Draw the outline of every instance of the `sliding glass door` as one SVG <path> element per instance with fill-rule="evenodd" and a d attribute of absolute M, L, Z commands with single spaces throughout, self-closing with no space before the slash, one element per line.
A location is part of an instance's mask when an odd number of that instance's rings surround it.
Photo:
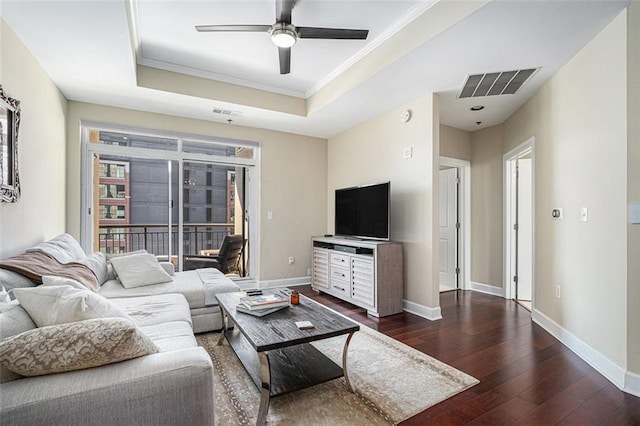
<path fill-rule="evenodd" d="M 177 206 L 172 203 L 172 199 L 177 190 L 177 162 L 173 161 L 95 154 L 94 159 L 93 179 L 94 185 L 94 209 L 98 214 L 94 216 L 94 250 L 110 254 L 116 254 L 141 250 L 157 255 L 159 259 L 168 260 L 178 253 L 173 243 L 178 216 Z"/>
<path fill-rule="evenodd" d="M 247 184 L 254 153 L 253 148 L 222 145 L 206 142 L 150 136 L 127 132 L 86 128 L 85 173 L 86 215 L 84 219 L 85 245 L 89 242 L 93 250 L 113 254 L 142 250 L 156 255 L 159 260 L 169 260 L 180 270 L 208 267 L 215 267 L 240 278 L 252 275 L 249 251 L 249 195 L 252 191 Z M 234 250 L 227 250 L 231 243 Z"/>
<path fill-rule="evenodd" d="M 183 250 L 185 254 L 184 270 L 210 266 L 211 264 L 220 265 L 225 273 L 233 273 L 244 277 L 246 269 L 243 259 L 245 250 L 244 243 L 240 248 L 236 242 L 234 253 L 228 253 L 227 247 L 220 253 L 223 244 L 230 245 L 232 241 L 240 240 L 244 242 L 247 238 L 243 205 L 245 193 L 238 190 L 237 172 L 244 177 L 244 168 L 204 162 L 184 161 L 183 166 Z M 234 236 L 225 241 L 226 236 Z M 220 260 L 221 255 L 228 257 Z M 221 266 L 221 260 L 226 264 Z"/>

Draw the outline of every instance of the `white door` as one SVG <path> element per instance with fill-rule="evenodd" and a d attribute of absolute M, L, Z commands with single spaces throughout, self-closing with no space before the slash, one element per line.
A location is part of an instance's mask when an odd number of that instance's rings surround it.
<path fill-rule="evenodd" d="M 441 290 L 454 289 L 457 287 L 456 270 L 457 264 L 456 260 L 457 256 L 457 231 L 456 227 L 457 217 L 457 168 L 451 168 L 440 171 L 440 182 L 439 186 L 440 194 L 439 198 L 440 234 L 439 240 L 440 260 L 440 286 Z"/>
<path fill-rule="evenodd" d="M 521 158 L 517 160 L 518 174 L 518 197 L 517 201 L 518 219 L 518 234 L 517 243 L 518 247 L 517 260 L 517 274 L 518 278 L 517 287 L 517 300 L 532 301 L 532 275 L 533 243 L 532 200 L 532 162 L 531 158 Z"/>

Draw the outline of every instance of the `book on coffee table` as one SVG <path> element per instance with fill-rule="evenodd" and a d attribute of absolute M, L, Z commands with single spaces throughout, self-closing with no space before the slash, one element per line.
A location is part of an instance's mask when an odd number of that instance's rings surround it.
<path fill-rule="evenodd" d="M 247 308 L 240 304 L 236 307 L 236 311 L 239 312 L 251 315 L 258 317 L 262 317 L 269 314 L 276 312 L 288 307 L 288 305 L 282 306 L 272 307 L 265 309 L 258 309 L 252 310 Z"/>

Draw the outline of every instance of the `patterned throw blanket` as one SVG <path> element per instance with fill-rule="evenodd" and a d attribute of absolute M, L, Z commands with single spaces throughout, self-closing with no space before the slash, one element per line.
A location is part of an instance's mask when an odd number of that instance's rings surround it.
<path fill-rule="evenodd" d="M 25 276 L 37 284 L 42 284 L 42 275 L 54 275 L 73 279 L 81 283 L 94 291 L 99 290 L 100 286 L 95 274 L 90 268 L 82 264 L 73 262 L 67 263 L 61 263 L 52 256 L 41 251 L 32 251 L 30 252 L 18 255 L 5 260 L 0 260 L 0 268 L 10 270 L 16 272 Z"/>

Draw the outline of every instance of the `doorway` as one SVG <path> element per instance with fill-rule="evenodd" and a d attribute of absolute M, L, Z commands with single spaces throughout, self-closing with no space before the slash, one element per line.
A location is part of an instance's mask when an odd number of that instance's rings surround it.
<path fill-rule="evenodd" d="M 439 288 L 441 292 L 470 288 L 470 210 L 470 162 L 447 157 L 440 157 L 439 188 L 439 248 L 440 258 L 439 262 L 440 272 Z"/>
<path fill-rule="evenodd" d="M 533 138 L 505 155 L 505 233 L 506 237 L 505 254 L 505 278 L 507 293 L 507 298 L 513 299 L 531 312 L 534 304 L 534 209 L 534 161 Z"/>
<path fill-rule="evenodd" d="M 441 166 L 439 173 L 439 197 L 440 201 L 439 206 L 440 235 L 439 240 L 440 260 L 439 287 L 441 292 L 455 290 L 459 287 L 458 280 L 460 271 L 458 261 L 458 231 L 459 227 L 458 216 L 458 190 L 459 180 L 457 168 L 446 166 Z"/>

